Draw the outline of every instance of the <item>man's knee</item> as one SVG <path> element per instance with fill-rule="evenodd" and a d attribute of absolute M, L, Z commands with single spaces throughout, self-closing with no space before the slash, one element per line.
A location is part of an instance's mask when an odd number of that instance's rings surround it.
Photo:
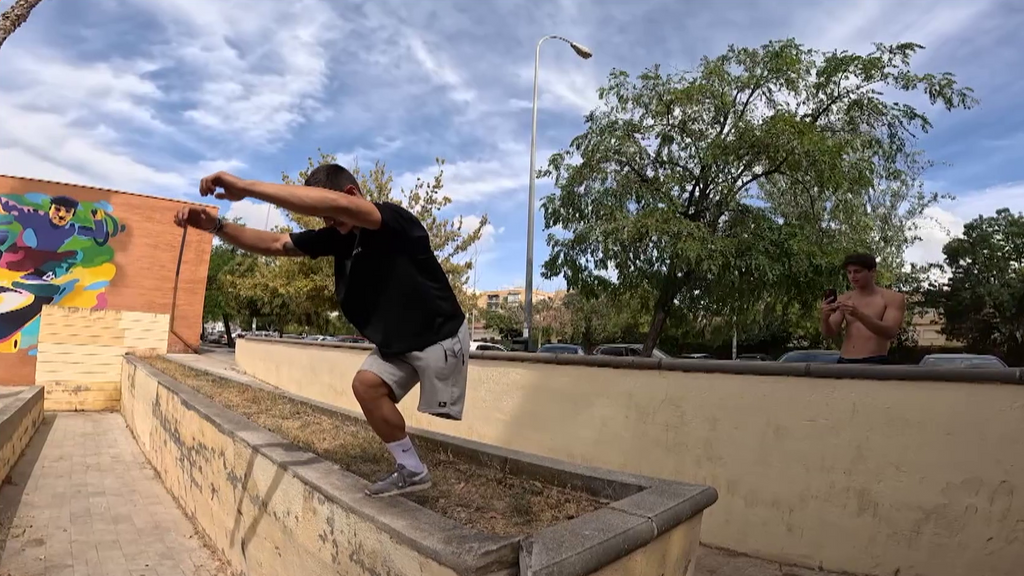
<path fill-rule="evenodd" d="M 387 383 L 377 375 L 368 371 L 362 370 L 357 372 L 353 380 L 352 389 L 355 397 L 359 403 L 372 402 L 385 398 L 391 397 L 391 390 Z"/>

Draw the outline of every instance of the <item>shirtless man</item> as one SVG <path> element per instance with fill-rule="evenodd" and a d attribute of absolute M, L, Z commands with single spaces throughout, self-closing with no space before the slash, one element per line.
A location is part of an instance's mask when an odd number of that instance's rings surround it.
<path fill-rule="evenodd" d="M 843 332 L 843 342 L 838 363 L 844 364 L 883 364 L 887 362 L 890 343 L 898 334 L 903 324 L 906 307 L 905 295 L 876 285 L 876 258 L 869 254 L 851 254 L 844 259 L 843 266 L 853 289 L 839 296 L 836 301 L 826 300 L 821 304 L 821 331 L 826 338 L 836 338 Z M 845 331 L 841 330 L 845 321 Z"/>

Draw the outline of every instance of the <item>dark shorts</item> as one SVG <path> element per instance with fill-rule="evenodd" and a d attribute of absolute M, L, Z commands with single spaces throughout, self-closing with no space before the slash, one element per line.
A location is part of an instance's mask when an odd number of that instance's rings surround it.
<path fill-rule="evenodd" d="M 846 358 L 840 357 L 837 362 L 839 364 L 888 364 L 888 356 L 882 355 L 877 356 L 872 356 L 860 358 Z"/>

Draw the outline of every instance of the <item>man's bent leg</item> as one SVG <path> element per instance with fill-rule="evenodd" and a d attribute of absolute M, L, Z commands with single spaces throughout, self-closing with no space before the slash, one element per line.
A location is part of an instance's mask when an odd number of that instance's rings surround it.
<path fill-rule="evenodd" d="M 374 373 L 366 370 L 359 370 L 356 375 L 352 385 L 354 396 L 359 403 L 366 420 L 377 435 L 386 443 L 392 443 L 406 437 L 406 423 L 393 397 L 393 390 L 381 377 Z"/>
<path fill-rule="evenodd" d="M 369 488 L 367 494 L 375 497 L 396 495 L 422 490 L 430 487 L 430 476 L 407 435 L 404 419 L 396 404 L 418 382 L 418 376 L 412 366 L 400 360 L 384 360 L 375 349 L 353 380 L 353 391 L 371 428 L 384 442 L 396 461 L 396 470 Z"/>

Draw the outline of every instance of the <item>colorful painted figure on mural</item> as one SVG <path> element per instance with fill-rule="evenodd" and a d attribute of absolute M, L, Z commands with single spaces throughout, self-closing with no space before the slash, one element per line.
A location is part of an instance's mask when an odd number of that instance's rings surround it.
<path fill-rule="evenodd" d="M 51 198 L 47 212 L 24 206 L 0 196 L 0 214 L 8 214 L 22 229 L 14 243 L 3 249 L 0 259 L 0 268 L 25 273 L 25 280 L 51 280 L 66 270 L 67 266 L 78 254 L 77 250 L 60 250 L 74 236 L 93 239 L 99 245 L 107 244 L 110 237 L 102 210 L 92 208 L 91 212 L 93 227 L 79 225 L 71 221 L 80 205 L 78 201 L 65 195 Z M 7 244 L 10 238 L 4 238 L 4 232 L 0 231 L 0 246 Z"/>
<path fill-rule="evenodd" d="M 105 202 L 82 202 L 68 196 L 49 196 L 38 192 L 21 195 L 0 195 L 0 353 L 26 350 L 33 355 L 38 333 L 38 318 L 43 306 L 50 304 L 99 309 L 106 308 L 106 289 L 117 270 L 112 261 L 114 253 L 109 241 L 126 229 L 111 213 L 112 207 Z"/>

